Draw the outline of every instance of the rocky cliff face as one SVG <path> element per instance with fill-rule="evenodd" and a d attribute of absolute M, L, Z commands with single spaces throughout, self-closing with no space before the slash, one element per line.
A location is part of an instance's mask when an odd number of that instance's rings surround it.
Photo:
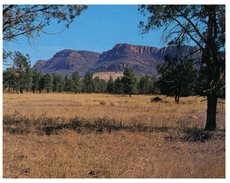
<path fill-rule="evenodd" d="M 126 44 L 117 44 L 110 50 L 102 53 L 99 58 L 98 63 L 107 61 L 112 60 L 114 60 L 125 57 L 130 58 L 139 59 L 141 60 L 139 61 L 144 60 L 140 58 L 142 54 L 147 55 L 152 55 L 158 51 L 158 49 L 154 47 L 142 46 L 138 46 Z"/>
<path fill-rule="evenodd" d="M 135 72 L 142 74 L 157 74 L 156 68 L 156 64 L 161 63 L 164 61 L 164 57 L 168 54 L 172 56 L 181 55 L 179 56 L 184 56 L 188 55 L 194 51 L 194 47 L 188 46 L 181 46 L 178 50 L 178 48 L 174 46 L 166 47 L 159 49 L 154 47 L 144 46 L 140 46 L 125 44 L 117 44 L 110 50 L 102 53 L 100 56 L 96 66 L 93 70 L 94 71 L 119 71 L 123 70 L 124 67 L 128 67 L 132 68 Z"/>
<path fill-rule="evenodd" d="M 78 71 L 81 75 L 89 71 L 92 72 L 103 72 L 110 71 L 114 72 L 123 71 L 124 67 L 128 67 L 133 69 L 136 72 L 140 74 L 157 74 L 156 68 L 156 64 L 164 62 L 164 57 L 168 54 L 172 56 L 177 56 L 175 55 L 184 56 L 190 55 L 189 58 L 196 58 L 200 57 L 201 53 L 190 54 L 194 52 L 195 48 L 190 46 L 183 46 L 177 47 L 173 46 L 161 48 L 157 48 L 148 46 L 144 46 L 125 44 L 116 44 L 112 49 L 102 53 L 102 54 L 97 53 L 88 51 L 78 51 L 66 49 L 61 51 L 57 53 L 50 59 L 46 61 L 42 60 L 37 61 L 34 67 L 46 73 L 55 73 L 63 75 L 69 75 L 76 71 Z"/>
<path fill-rule="evenodd" d="M 57 53 L 50 59 L 46 61 L 41 60 L 37 61 L 34 67 L 41 71 L 45 73 L 54 73 L 62 75 L 70 75 L 74 72 L 77 71 L 81 74 L 83 74 L 89 70 L 89 69 L 95 65 L 98 59 L 100 54 L 95 52 L 87 51 L 78 51 L 67 49 L 66 49 Z"/>

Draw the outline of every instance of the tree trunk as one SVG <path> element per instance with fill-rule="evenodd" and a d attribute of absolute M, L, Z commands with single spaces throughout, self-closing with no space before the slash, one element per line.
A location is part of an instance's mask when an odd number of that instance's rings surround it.
<path fill-rule="evenodd" d="M 214 131 L 216 128 L 216 117 L 217 101 L 217 96 L 214 94 L 210 93 L 209 95 L 208 93 L 207 100 L 207 112 L 206 123 L 205 130 L 212 131 Z"/>
<path fill-rule="evenodd" d="M 179 104 L 179 94 L 177 97 L 177 104 Z"/>
<path fill-rule="evenodd" d="M 211 131 L 215 131 L 216 129 L 216 119 L 217 99 L 217 94 L 218 90 L 216 89 L 220 80 L 221 71 L 219 61 L 220 63 L 220 59 L 218 56 L 218 46 L 216 42 L 217 38 L 217 30 L 218 30 L 217 26 L 216 13 L 215 6 L 210 6 L 209 9 L 208 32 L 207 37 L 207 41 L 203 57 L 204 61 L 205 64 L 206 62 L 207 80 L 207 110 L 206 123 L 205 130 Z"/>
<path fill-rule="evenodd" d="M 178 105 L 179 103 L 179 95 L 175 95 L 175 101 Z"/>
<path fill-rule="evenodd" d="M 178 105 L 179 103 L 179 96 L 178 87 L 175 91 L 175 101 Z"/>

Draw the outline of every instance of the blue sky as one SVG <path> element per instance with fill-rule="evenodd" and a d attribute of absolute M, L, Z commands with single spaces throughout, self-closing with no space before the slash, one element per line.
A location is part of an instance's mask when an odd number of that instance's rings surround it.
<path fill-rule="evenodd" d="M 39 59 L 43 59 L 46 60 L 50 58 L 57 52 L 67 48 L 77 50 L 86 50 L 100 52 L 106 51 L 112 48 L 116 43 L 125 43 L 150 46 L 161 47 L 165 46 L 165 44 L 161 39 L 162 31 L 153 31 L 147 34 L 141 35 L 141 31 L 138 27 L 139 21 L 146 19 L 138 11 L 138 6 L 132 5 L 90 5 L 87 10 L 83 12 L 79 17 L 76 17 L 75 21 L 71 24 L 70 28 L 56 35 L 51 35 L 41 34 L 39 38 L 29 41 L 24 37 L 19 37 L 16 41 L 9 43 L 4 43 L 3 45 L 5 49 L 13 51 L 19 51 L 25 54 L 29 54 L 31 59 L 32 65 Z M 51 24 L 46 30 L 48 32 L 57 32 L 62 29 L 55 24 Z"/>

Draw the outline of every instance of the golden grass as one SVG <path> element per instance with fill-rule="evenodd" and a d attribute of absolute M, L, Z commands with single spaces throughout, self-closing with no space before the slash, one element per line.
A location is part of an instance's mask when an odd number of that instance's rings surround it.
<path fill-rule="evenodd" d="M 94 94 L 21 94 L 4 94 L 3 99 L 3 107 L 4 115 L 11 114 L 18 112 L 29 117 L 38 117 L 42 115 L 48 117 L 55 117 L 72 118 L 77 116 L 80 117 L 92 118 L 105 117 L 127 122 L 132 122 L 140 119 L 144 124 L 157 125 L 177 126 L 178 120 L 184 117 L 194 119 L 199 127 L 204 127 L 206 108 L 206 101 L 200 102 L 205 98 L 201 97 L 182 97 L 180 105 L 176 105 L 173 98 L 167 98 L 168 103 L 151 103 L 150 100 L 151 96 L 145 95 L 140 95 L 129 97 L 122 95 Z M 222 119 L 218 124 L 220 128 L 224 128 L 224 124 Z"/>
<path fill-rule="evenodd" d="M 3 177 L 22 177 L 55 178 L 59 177 L 66 178 L 76 178 L 85 177 L 92 178 L 97 177 L 128 178 L 133 177 L 137 178 L 210 177 L 225 177 L 225 131 L 225 105 L 218 106 L 218 129 L 211 140 L 194 142 L 183 141 L 167 138 L 180 136 L 181 131 L 177 131 L 181 126 L 203 128 L 205 120 L 206 102 L 200 102 L 204 98 L 190 97 L 181 98 L 181 104 L 176 105 L 172 98 L 167 98 L 168 103 L 150 103 L 151 96 L 141 95 L 131 97 L 118 95 L 96 94 L 3 94 L 3 108 L 4 116 L 8 115 L 12 115 L 17 111 L 23 115 L 31 119 L 38 118 L 42 116 L 53 118 L 61 117 L 67 119 L 77 117 L 83 117 L 87 119 L 108 118 L 121 121 L 123 125 L 131 125 L 137 122 L 149 126 L 166 126 L 172 128 L 168 131 L 160 132 L 134 132 L 123 130 L 114 131 L 110 133 L 106 132 L 98 133 L 94 132 L 84 133 L 80 133 L 73 130 L 64 129 L 56 134 L 47 135 L 37 133 L 31 128 L 31 132 L 27 134 L 19 134 L 11 133 L 4 129 L 3 138 Z"/>
<path fill-rule="evenodd" d="M 14 135 L 4 134 L 3 161 L 4 159 L 3 173 L 4 177 L 27 177 L 48 178 L 52 177 L 59 178 L 108 177 L 119 178 L 129 178 L 133 177 L 140 178 L 157 178 L 200 177 L 225 177 L 225 145 L 219 141 L 209 141 L 205 143 L 198 143 L 168 142 L 163 140 L 163 134 L 149 133 L 140 133 L 120 132 L 96 134 L 92 133 L 88 134 L 77 134 L 72 131 L 66 131 L 58 135 L 50 136 L 40 136 L 32 134 L 27 136 L 19 135 Z"/>

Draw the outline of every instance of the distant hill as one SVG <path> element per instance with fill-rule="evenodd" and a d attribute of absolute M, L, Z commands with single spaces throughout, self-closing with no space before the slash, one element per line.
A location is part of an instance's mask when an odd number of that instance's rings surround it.
<path fill-rule="evenodd" d="M 173 56 L 178 55 L 185 56 L 190 55 L 189 58 L 197 58 L 201 56 L 200 52 L 193 54 L 195 47 L 189 46 L 180 46 L 179 49 L 175 46 L 164 47 L 159 49 L 154 47 L 146 46 L 135 45 L 125 44 L 116 44 L 112 49 L 104 52 L 102 54 L 94 52 L 88 51 L 78 51 L 67 49 L 61 51 L 57 53 L 50 59 L 46 61 L 42 60 L 38 60 L 34 66 L 36 68 L 41 71 L 45 73 L 56 73 L 62 75 L 70 75 L 74 72 L 77 71 L 82 75 L 88 72 L 122 72 L 125 67 L 129 67 L 139 74 L 157 74 L 156 68 L 156 64 L 164 62 L 164 57 L 168 54 Z"/>
<path fill-rule="evenodd" d="M 156 64 L 165 62 L 164 61 L 164 59 L 165 55 L 169 54 L 172 56 L 176 56 L 174 55 L 179 54 L 182 56 L 186 56 L 193 52 L 195 48 L 190 46 L 181 46 L 179 50 L 176 46 L 165 47 L 160 49 L 154 47 L 144 46 L 139 46 L 127 44 L 117 44 L 110 50 L 102 53 L 99 58 L 98 62 L 92 70 L 93 71 L 122 71 L 124 67 L 130 67 L 136 72 L 140 74 L 157 74 L 156 68 Z M 192 55 L 189 57 L 197 57 L 197 55 Z"/>
<path fill-rule="evenodd" d="M 67 49 L 66 49 L 57 53 L 50 59 L 46 61 L 42 60 L 38 60 L 35 64 L 34 67 L 41 71 L 45 73 L 54 73 L 62 75 L 70 75 L 74 72 L 78 71 L 80 74 L 84 74 L 86 72 L 96 64 L 98 60 L 100 53 L 88 51 L 78 51 Z"/>

